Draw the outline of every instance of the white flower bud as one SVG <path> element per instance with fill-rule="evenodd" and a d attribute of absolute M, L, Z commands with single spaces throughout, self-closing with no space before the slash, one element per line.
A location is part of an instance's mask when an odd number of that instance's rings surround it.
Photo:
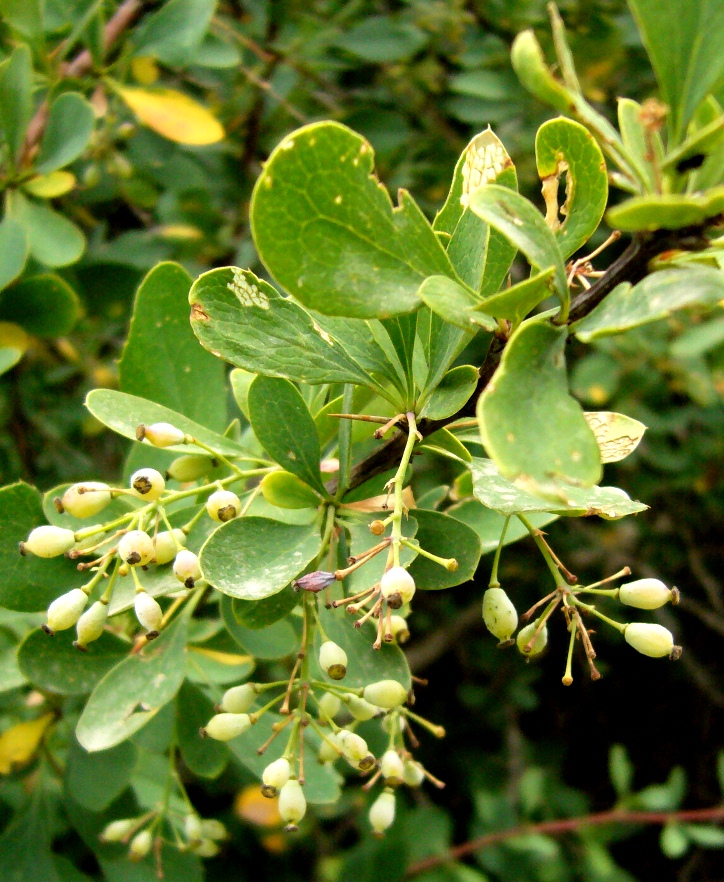
<path fill-rule="evenodd" d="M 501 644 L 509 641 L 518 624 L 518 616 L 515 607 L 504 590 L 498 587 L 486 589 L 483 599 L 482 612 L 484 622 L 489 632 L 498 639 Z"/>
<path fill-rule="evenodd" d="M 86 648 L 87 644 L 96 640 L 100 637 L 104 630 L 108 614 L 108 604 L 100 601 L 95 601 L 79 618 L 76 625 L 77 635 L 77 639 L 74 645 L 78 648 L 82 650 Z"/>
<path fill-rule="evenodd" d="M 182 549 L 177 553 L 173 566 L 173 572 L 177 579 L 182 582 L 188 588 L 193 588 L 197 580 L 201 578 L 201 572 L 199 560 L 196 554 L 186 549 Z"/>
<path fill-rule="evenodd" d="M 216 740 L 224 741 L 228 741 L 241 735 L 247 731 L 252 725 L 252 721 L 248 714 L 244 713 L 233 713 L 223 712 L 213 716 L 206 726 L 201 731 L 202 735 L 210 737 Z"/>
<path fill-rule="evenodd" d="M 349 695 L 345 701 L 347 708 L 353 717 L 359 721 L 366 721 L 382 713 L 381 708 L 371 704 L 363 698 L 353 695 Z"/>
<path fill-rule="evenodd" d="M 377 798 L 370 808 L 369 813 L 369 818 L 373 831 L 377 836 L 381 836 L 394 823 L 396 802 L 394 792 L 390 789 L 385 789 Z"/>
<path fill-rule="evenodd" d="M 198 815 L 194 813 L 190 813 L 184 817 L 184 831 L 188 840 L 192 842 L 199 842 L 203 837 L 201 821 Z"/>
<path fill-rule="evenodd" d="M 202 837 L 214 840 L 222 840 L 227 838 L 228 833 L 224 824 L 219 820 L 211 818 L 212 819 L 203 819 L 201 822 L 201 827 Z"/>
<path fill-rule="evenodd" d="M 674 648 L 674 639 L 670 631 L 661 625 L 650 623 L 631 623 L 626 626 L 623 633 L 627 643 L 640 653 L 653 658 L 669 656 Z"/>
<path fill-rule="evenodd" d="M 425 778 L 424 772 L 422 766 L 414 760 L 409 759 L 404 762 L 403 781 L 407 786 L 413 787 L 417 787 L 421 785 Z"/>
<path fill-rule="evenodd" d="M 285 757 L 281 757 L 268 765 L 264 770 L 262 774 L 262 793 L 266 798 L 275 798 L 290 778 L 291 772 L 291 767 L 289 762 Z"/>
<path fill-rule="evenodd" d="M 404 644 L 409 640 L 410 634 L 409 628 L 406 619 L 399 615 L 392 615 L 390 618 L 390 631 L 392 634 L 394 641 L 398 644 Z"/>
<path fill-rule="evenodd" d="M 360 736 L 346 729 L 341 729 L 336 734 L 338 743 L 345 757 L 353 762 L 358 762 L 366 758 L 369 754 L 369 750 L 366 741 Z"/>
<path fill-rule="evenodd" d="M 205 838 L 197 842 L 194 842 L 190 847 L 190 851 L 197 856 L 203 858 L 211 858 L 217 855 L 220 850 L 218 844 L 209 838 Z"/>
<path fill-rule="evenodd" d="M 88 597 L 82 589 L 76 588 L 62 595 L 52 602 L 48 608 L 47 615 L 47 624 L 42 628 L 50 634 L 73 627 L 80 617 L 87 603 Z"/>
<path fill-rule="evenodd" d="M 530 649 L 527 649 L 527 645 L 532 639 L 538 628 L 538 622 L 534 621 L 520 630 L 516 639 L 518 649 L 524 655 L 531 657 L 538 655 L 546 648 L 548 636 L 545 623 L 538 633 Z"/>
<path fill-rule="evenodd" d="M 253 706 L 258 694 L 254 684 L 250 683 L 244 684 L 232 687 L 225 692 L 219 705 L 222 710 L 234 714 L 244 714 Z"/>
<path fill-rule="evenodd" d="M 182 529 L 176 528 L 173 532 L 165 531 L 159 532 L 156 536 L 154 542 L 154 560 L 157 565 L 162 565 L 174 560 L 178 551 L 178 547 L 185 545 L 186 537 Z"/>
<path fill-rule="evenodd" d="M 662 581 L 652 578 L 646 578 L 621 585 L 619 591 L 618 598 L 622 603 L 639 609 L 650 610 L 657 609 L 672 600 L 673 593 Z"/>
<path fill-rule="evenodd" d="M 136 617 L 140 624 L 151 634 L 156 634 L 160 627 L 163 615 L 162 610 L 156 599 L 143 590 L 135 595 L 134 606 Z"/>
<path fill-rule="evenodd" d="M 337 733 L 331 733 L 324 738 L 321 743 L 318 754 L 319 763 L 331 763 L 336 761 L 340 756 L 342 749 Z"/>
<path fill-rule="evenodd" d="M 150 468 L 143 468 L 138 470 L 131 476 L 130 485 L 133 491 L 146 502 L 154 501 L 162 495 L 165 489 L 165 479 L 156 469 Z"/>
<path fill-rule="evenodd" d="M 60 501 L 59 508 L 74 517 L 81 518 L 88 518 L 103 510 L 111 502 L 111 493 L 108 485 L 101 482 L 84 482 L 74 484 L 66 490 Z"/>
<path fill-rule="evenodd" d="M 124 840 L 137 825 L 139 819 L 133 818 L 115 820 L 108 824 L 99 835 L 100 840 L 104 842 L 120 842 Z"/>
<path fill-rule="evenodd" d="M 389 735 L 399 732 L 400 733 L 404 732 L 407 724 L 404 716 L 396 714 L 388 714 L 381 720 L 381 728 Z"/>
<path fill-rule="evenodd" d="M 391 785 L 396 786 L 403 782 L 404 770 L 404 763 L 398 752 L 394 749 L 390 749 L 385 752 L 381 758 L 380 765 L 382 775 L 387 783 Z"/>
<path fill-rule="evenodd" d="M 159 422 L 148 426 L 140 425 L 137 427 L 136 436 L 139 441 L 146 440 L 155 447 L 163 448 L 176 445 L 183 444 L 185 440 L 185 433 L 171 424 L 166 422 Z"/>
<path fill-rule="evenodd" d="M 411 601 L 415 593 L 415 583 L 413 578 L 406 569 L 400 566 L 396 566 L 387 571 L 383 576 L 380 583 L 382 597 L 386 599 L 391 607 L 398 610 L 402 605 Z"/>
<path fill-rule="evenodd" d="M 319 653 L 319 665 L 332 680 L 339 680 L 343 679 L 347 671 L 347 656 L 344 650 L 337 644 L 332 641 L 327 640 L 321 645 Z"/>
<path fill-rule="evenodd" d="M 20 554 L 30 553 L 42 558 L 50 558 L 59 556 L 70 550 L 75 544 L 75 535 L 72 530 L 50 525 L 45 525 L 33 529 L 25 541 L 20 543 Z"/>
<path fill-rule="evenodd" d="M 152 833 L 147 829 L 136 834 L 131 841 L 129 851 L 129 859 L 134 862 L 142 860 L 150 851 L 152 846 L 153 840 Z"/>
<path fill-rule="evenodd" d="M 390 709 L 397 707 L 405 703 L 407 699 L 407 691 L 404 686 L 398 682 L 393 680 L 383 680 L 367 685 L 364 690 L 363 696 L 368 702 L 381 708 Z"/>
<path fill-rule="evenodd" d="M 319 700 L 320 715 L 324 716 L 325 715 L 332 719 L 336 716 L 340 709 L 341 705 L 341 701 L 338 696 L 335 695 L 330 692 L 326 692 Z"/>
<path fill-rule="evenodd" d="M 118 555 L 124 562 L 130 566 L 145 565 L 151 562 L 154 556 L 154 548 L 152 539 L 148 534 L 141 530 L 129 530 L 120 540 L 118 546 Z"/>
<path fill-rule="evenodd" d="M 306 813 L 306 800 L 301 786 L 299 782 L 296 778 L 290 778 L 280 790 L 278 805 L 280 815 L 286 826 L 287 831 L 292 832 L 298 829 L 298 824 L 304 817 Z"/>
<path fill-rule="evenodd" d="M 209 496 L 206 502 L 206 509 L 211 518 L 220 523 L 228 522 L 239 515 L 241 511 L 241 504 L 239 499 L 233 492 L 226 490 L 217 490 Z"/>
<path fill-rule="evenodd" d="M 167 479 L 173 479 L 181 483 L 185 483 L 194 481 L 210 473 L 217 464 L 216 460 L 204 455 L 191 454 L 189 455 L 180 456 L 169 465 L 166 474 Z"/>

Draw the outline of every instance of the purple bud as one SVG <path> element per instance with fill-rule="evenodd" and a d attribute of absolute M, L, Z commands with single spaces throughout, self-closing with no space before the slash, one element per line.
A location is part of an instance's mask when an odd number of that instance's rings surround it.
<path fill-rule="evenodd" d="M 291 583 L 295 591 L 302 590 L 309 591 L 317 593 L 330 585 L 337 580 L 334 572 L 316 571 L 305 575 Z"/>

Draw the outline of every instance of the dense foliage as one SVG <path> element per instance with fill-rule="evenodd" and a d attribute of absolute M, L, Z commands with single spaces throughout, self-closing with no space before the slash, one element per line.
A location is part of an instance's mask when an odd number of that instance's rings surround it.
<path fill-rule="evenodd" d="M 582 0 L 548 8 L 540 2 L 244 3 L 207 0 L 1 0 L 0 117 L 4 213 L 0 228 L 0 410 L 3 421 L 0 503 L 0 879 L 18 880 L 285 879 L 563 880 L 716 879 L 724 843 L 719 640 L 724 631 L 721 563 L 724 342 L 724 272 L 719 232 L 724 208 L 724 13 L 704 0 Z"/>

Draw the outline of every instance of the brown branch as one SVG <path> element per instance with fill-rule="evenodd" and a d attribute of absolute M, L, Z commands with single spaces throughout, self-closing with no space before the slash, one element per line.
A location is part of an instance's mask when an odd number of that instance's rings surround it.
<path fill-rule="evenodd" d="M 724 805 L 710 808 L 667 812 L 635 812 L 616 809 L 590 815 L 523 825 L 486 834 L 452 848 L 444 854 L 431 856 L 408 867 L 405 875 L 410 877 L 513 838 L 525 835 L 538 834 L 558 835 L 568 832 L 574 832 L 583 827 L 616 824 L 644 824 L 664 826 L 669 823 L 683 822 L 724 821 Z"/>
<path fill-rule="evenodd" d="M 125 0 L 105 26 L 104 39 L 104 46 L 106 51 L 116 42 L 121 35 L 135 20 L 142 10 L 145 0 Z M 47 124 L 49 108 L 47 100 L 41 103 L 31 120 L 27 131 L 23 154 L 23 160 L 29 158 L 33 150 L 40 140 Z M 93 66 L 92 54 L 86 49 L 81 52 L 71 61 L 62 65 L 59 71 L 60 78 L 80 77 L 89 72 Z"/>

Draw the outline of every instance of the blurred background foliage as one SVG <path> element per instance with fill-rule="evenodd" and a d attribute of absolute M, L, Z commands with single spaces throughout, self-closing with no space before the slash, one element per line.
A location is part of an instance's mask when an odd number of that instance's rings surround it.
<path fill-rule="evenodd" d="M 379 175 L 392 192 L 406 186 L 431 216 L 444 199 L 456 159 L 472 135 L 491 124 L 516 163 L 522 191 L 542 205 L 532 149 L 536 129 L 552 112 L 522 90 L 509 64 L 510 43 L 520 30 L 533 26 L 544 47 L 551 45 L 544 0 L 219 0 L 171 0 L 165 3 L 133 3 L 132 23 L 105 54 L 101 33 L 121 4 L 92 0 L 1 0 L 0 56 L 27 45 L 32 61 L 32 93 L 78 92 L 94 110 L 93 130 L 55 188 L 8 164 L 3 179 L 8 217 L 21 199 L 46 213 L 24 221 L 36 247 L 0 297 L 0 347 L 16 348 L 19 360 L 0 380 L 0 475 L 3 484 L 22 478 L 44 488 L 80 478 L 118 478 L 127 449 L 88 414 L 82 401 L 89 388 L 114 385 L 136 284 L 158 260 L 180 260 L 193 275 L 230 262 L 261 273 L 248 229 L 248 199 L 266 155 L 289 131 L 308 121 L 334 117 L 364 134 L 375 147 Z M 479 580 L 449 592 L 426 592 L 416 602 L 409 656 L 414 672 L 431 680 L 419 697 L 427 716 L 445 722 L 449 736 L 440 744 L 423 743 L 420 758 L 447 782 L 445 790 L 420 794 L 381 844 L 369 838 L 351 810 L 365 804 L 365 794 L 353 790 L 301 841 L 280 837 L 276 819 L 242 788 L 250 782 L 229 771 L 215 782 L 190 779 L 190 792 L 200 811 L 228 821 L 234 838 L 206 868 L 208 880 L 246 879 L 395 880 L 413 863 L 473 836 L 510 826 L 606 809 L 615 803 L 648 810 L 709 806 L 722 800 L 716 757 L 724 745 L 724 664 L 720 648 L 724 627 L 724 569 L 720 547 L 724 521 L 724 345 L 696 335 L 695 323 L 682 338 L 673 320 L 588 347 L 570 345 L 573 391 L 588 408 L 623 411 L 650 427 L 639 449 L 605 478 L 651 506 L 650 512 L 617 523 L 575 518 L 550 527 L 553 545 L 581 580 L 593 581 L 629 563 L 637 576 L 656 576 L 680 587 L 684 599 L 677 611 L 656 613 L 685 649 L 681 664 L 662 667 L 600 634 L 603 681 L 562 688 L 557 654 L 527 667 L 512 653 L 499 652 L 483 628 L 479 602 L 488 576 L 484 557 Z M 685 828 L 606 827 L 573 836 L 522 836 L 476 854 L 468 867 L 439 868 L 417 877 L 427 882 L 499 880 L 721 880 L 721 834 L 714 827 L 692 839 Z M 623 0 L 560 1 L 586 97 L 613 120 L 617 95 L 643 100 L 655 94 L 655 81 L 630 12 Z M 131 89 L 169 88 L 194 100 L 222 123 L 226 137 L 208 145 L 179 143 L 195 139 L 164 128 L 152 109 L 133 108 Z M 501 580 L 521 610 L 538 598 L 544 568 L 530 542 L 503 553 Z M 60 809 L 55 817 L 55 848 L 91 878 L 104 878 Z M 0 778 L 0 825 L 21 801 L 24 777 L 20 774 Z M 16 715 L 28 696 L 7 673 L 0 698 L 5 711 Z M 91 60 L 79 76 L 59 79 L 58 68 L 86 50 Z M 9 616 L 0 623 L 0 647 L 13 647 L 17 622 Z M 440 469 L 440 460 L 420 461 L 417 496 L 426 490 L 426 470 Z M 64 305 L 62 313 L 44 313 L 48 284 Z M 109 882 L 146 880 L 126 864 Z M 601 269 L 617 255 L 614 245 L 597 261 Z M 86 878 L 64 864 L 64 881 Z M 206 128 L 214 122 L 202 114 L 193 131 Z"/>

